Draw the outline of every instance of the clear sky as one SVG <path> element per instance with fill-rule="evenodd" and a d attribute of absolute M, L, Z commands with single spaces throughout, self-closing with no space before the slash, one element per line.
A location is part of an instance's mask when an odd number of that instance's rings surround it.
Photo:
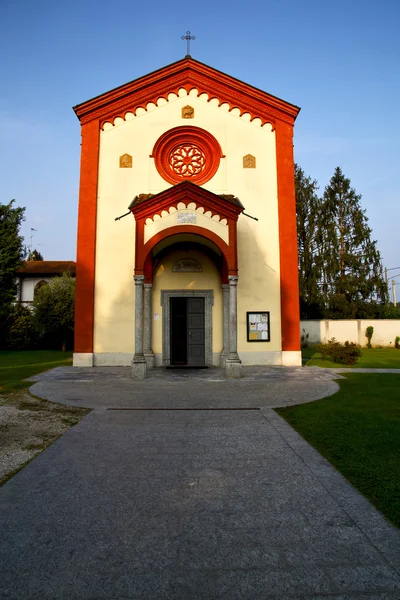
<path fill-rule="evenodd" d="M 361 198 L 386 267 L 400 267 L 400 150 L 400 0 L 277 0 L 177 2 L 114 2 L 103 0 L 0 0 L 1 39 L 0 126 L 1 203 L 15 198 L 18 205 L 27 207 L 23 230 L 27 243 L 31 227 L 35 229 L 33 244 L 47 260 L 75 260 L 77 201 L 80 146 L 80 128 L 72 106 L 182 58 L 186 53 L 186 44 L 180 38 L 189 29 L 196 37 L 190 54 L 196 59 L 301 107 L 295 130 L 295 159 L 309 175 L 318 180 L 321 194 L 336 166 L 340 166 Z"/>

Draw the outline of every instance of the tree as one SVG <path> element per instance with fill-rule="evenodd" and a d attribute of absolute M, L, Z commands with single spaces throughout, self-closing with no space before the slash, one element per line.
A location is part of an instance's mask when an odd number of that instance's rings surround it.
<path fill-rule="evenodd" d="M 19 350 L 30 349 L 34 348 L 36 346 L 37 338 L 33 315 L 31 309 L 17 302 L 12 305 L 10 313 L 9 325 L 7 333 L 6 344 L 7 349 Z"/>
<path fill-rule="evenodd" d="M 55 277 L 46 285 L 39 288 L 33 303 L 35 325 L 39 334 L 43 341 L 50 346 L 56 346 L 60 347 L 65 351 L 68 346 L 72 346 L 74 324 L 75 280 L 69 272 L 65 272 L 59 277 Z"/>
<path fill-rule="evenodd" d="M 301 318 L 318 318 L 322 317 L 321 308 L 320 273 L 320 266 L 318 242 L 320 214 L 320 200 L 317 195 L 318 185 L 316 181 L 305 175 L 304 171 L 297 165 L 295 165 L 295 178 L 298 248 L 299 274 L 300 308 Z"/>
<path fill-rule="evenodd" d="M 22 265 L 25 254 L 22 237 L 19 233 L 21 224 L 24 219 L 25 208 L 17 207 L 13 206 L 15 201 L 13 200 L 7 204 L 0 204 L 0 347 L 4 346 L 8 331 L 11 308 L 16 297 L 17 291 L 17 287 L 16 272 Z"/>
<path fill-rule="evenodd" d="M 43 257 L 39 251 L 35 249 L 33 250 L 31 250 L 28 254 L 27 260 L 30 261 L 43 261 Z"/>
<path fill-rule="evenodd" d="M 322 293 L 327 311 L 326 316 L 348 318 L 364 316 L 367 303 L 387 303 L 387 290 L 382 270 L 380 254 L 376 246 L 376 242 L 371 239 L 371 231 L 365 211 L 361 207 L 361 198 L 351 186 L 350 179 L 346 178 L 339 166 L 325 189 L 321 205 L 318 241 L 320 257 Z"/>

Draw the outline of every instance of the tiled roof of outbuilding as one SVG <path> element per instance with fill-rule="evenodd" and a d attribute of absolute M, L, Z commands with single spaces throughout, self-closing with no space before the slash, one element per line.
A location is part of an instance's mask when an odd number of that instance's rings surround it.
<path fill-rule="evenodd" d="M 59 275 L 64 272 L 69 271 L 72 275 L 76 275 L 76 263 L 73 261 L 26 261 L 23 266 L 19 269 L 18 273 L 26 275 Z"/>

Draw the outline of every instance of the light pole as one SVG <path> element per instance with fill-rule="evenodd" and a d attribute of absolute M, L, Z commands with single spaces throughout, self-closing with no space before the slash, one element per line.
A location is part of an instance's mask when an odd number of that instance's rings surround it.
<path fill-rule="evenodd" d="M 388 272 L 391 271 L 396 270 L 400 270 L 400 267 L 397 267 L 393 268 L 388 268 L 390 269 L 385 268 L 385 277 L 387 288 L 388 296 L 389 294 L 389 289 Z M 392 279 L 392 293 L 394 289 L 394 285 L 393 280 L 394 278 L 399 276 L 400 275 L 395 275 Z M 396 306 L 395 293 L 394 291 L 394 306 Z"/>
<path fill-rule="evenodd" d="M 400 277 L 400 274 L 393 276 L 391 283 L 392 283 L 392 292 L 393 304 L 395 308 L 397 306 L 396 301 L 396 291 L 395 287 L 396 283 L 394 280 L 395 278 Z"/>

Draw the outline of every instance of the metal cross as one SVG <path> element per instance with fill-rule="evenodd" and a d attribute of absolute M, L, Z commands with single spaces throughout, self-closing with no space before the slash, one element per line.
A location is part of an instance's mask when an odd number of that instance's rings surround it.
<path fill-rule="evenodd" d="M 187 36 L 182 36 L 181 39 L 187 41 L 187 56 L 190 56 L 190 41 L 195 39 L 195 36 L 190 36 L 191 32 L 187 30 L 186 35 Z"/>

